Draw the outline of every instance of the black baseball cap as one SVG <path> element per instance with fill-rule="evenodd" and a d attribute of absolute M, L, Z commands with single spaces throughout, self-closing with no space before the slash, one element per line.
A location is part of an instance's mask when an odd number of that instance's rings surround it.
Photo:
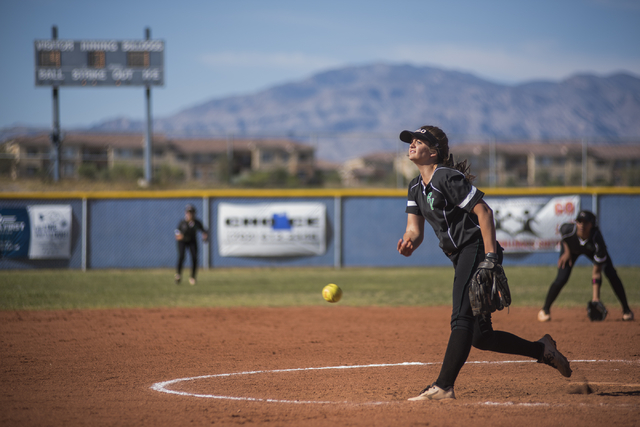
<path fill-rule="evenodd" d="M 402 131 L 399 136 L 400 140 L 406 143 L 411 143 L 414 139 L 418 139 L 429 142 L 432 146 L 437 147 L 439 146 L 439 143 L 435 136 L 425 129 L 419 129 L 413 132 L 406 130 Z"/>
<path fill-rule="evenodd" d="M 583 211 L 580 211 L 576 219 L 576 222 L 589 222 L 595 225 L 596 221 L 596 217 L 592 212 L 585 210 L 581 210 Z"/>
<path fill-rule="evenodd" d="M 185 208 L 185 211 L 188 212 L 195 212 L 196 210 L 195 206 L 194 206 L 191 204 L 187 204 Z"/>

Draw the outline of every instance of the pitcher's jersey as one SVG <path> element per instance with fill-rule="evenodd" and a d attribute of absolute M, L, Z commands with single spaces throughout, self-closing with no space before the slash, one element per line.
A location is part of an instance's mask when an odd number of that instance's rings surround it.
<path fill-rule="evenodd" d="M 471 184 L 460 171 L 449 167 L 438 166 L 435 171 L 429 184 L 425 186 L 420 175 L 412 180 L 409 185 L 407 206 L 405 212 L 423 216 L 432 227 L 439 240 L 439 246 L 447 254 L 456 252 L 467 243 L 481 239 L 481 232 L 476 215 L 472 213 L 473 207 L 483 198 L 484 193 Z"/>

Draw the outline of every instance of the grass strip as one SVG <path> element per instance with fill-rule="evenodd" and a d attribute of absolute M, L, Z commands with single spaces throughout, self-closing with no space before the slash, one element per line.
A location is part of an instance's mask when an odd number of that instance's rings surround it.
<path fill-rule="evenodd" d="M 344 297 L 337 305 L 358 306 L 428 306 L 451 305 L 453 269 L 449 267 L 425 267 L 419 268 L 242 268 L 203 270 L 199 272 L 197 285 L 191 287 L 184 278 L 179 286 L 174 283 L 172 269 L 138 270 L 92 270 L 85 272 L 74 270 L 11 270 L 0 273 L 0 310 L 38 310 L 181 307 L 275 307 L 308 306 L 327 304 L 321 296 L 321 290 L 327 283 L 335 283 L 343 289 Z M 512 294 L 514 306 L 541 307 L 549 287 L 556 274 L 555 267 L 506 267 Z M 591 297 L 591 267 L 574 267 L 571 279 L 553 306 L 561 307 L 583 307 Z M 622 268 L 618 268 L 631 307 L 640 305 L 640 268 Z M 610 310 L 617 310 L 619 304 L 608 282 L 604 278 L 601 298 Z"/>

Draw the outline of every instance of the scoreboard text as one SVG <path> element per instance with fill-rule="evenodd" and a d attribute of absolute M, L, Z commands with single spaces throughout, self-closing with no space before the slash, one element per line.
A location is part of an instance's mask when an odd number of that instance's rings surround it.
<path fill-rule="evenodd" d="M 164 86 L 164 41 L 160 40 L 82 40 L 50 40 L 35 40 L 35 74 L 36 86 L 86 86 L 90 87 L 103 86 Z"/>

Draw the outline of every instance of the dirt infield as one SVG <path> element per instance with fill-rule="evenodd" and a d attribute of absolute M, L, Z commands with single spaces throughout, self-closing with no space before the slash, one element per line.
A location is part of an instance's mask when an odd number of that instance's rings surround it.
<path fill-rule="evenodd" d="M 494 327 L 536 340 L 549 332 L 556 340 L 561 351 L 572 361 L 573 375 L 569 380 L 550 367 L 520 357 L 473 350 L 456 383 L 457 400 L 445 403 L 406 401 L 437 377 L 448 337 L 449 308 L 355 308 L 328 304 L 322 307 L 288 308 L 101 310 L 41 312 L 0 312 L 1 369 L 0 416 L 1 426 L 50 426 L 109 425 L 128 426 L 223 425 L 322 426 L 529 425 L 631 426 L 640 423 L 640 321 L 621 322 L 621 314 L 613 306 L 606 322 L 590 323 L 584 309 L 553 309 L 553 321 L 544 325 L 536 321 L 536 308 L 516 308 L 494 314 Z"/>

